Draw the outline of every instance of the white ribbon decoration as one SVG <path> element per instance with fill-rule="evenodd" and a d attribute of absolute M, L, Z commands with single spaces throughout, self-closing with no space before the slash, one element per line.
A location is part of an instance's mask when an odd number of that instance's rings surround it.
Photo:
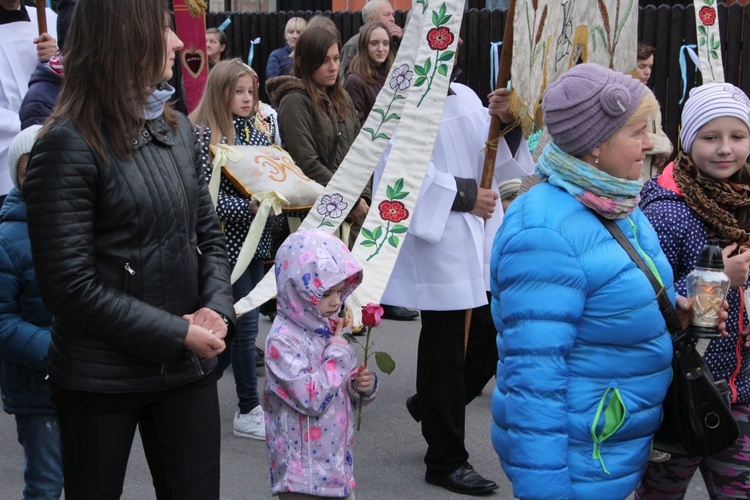
<path fill-rule="evenodd" d="M 226 144 L 209 145 L 214 157 L 212 164 L 212 172 L 210 181 L 208 187 L 212 202 L 215 208 L 217 206 L 221 177 L 221 171 L 222 167 L 226 166 L 228 160 L 235 162 L 240 161 L 242 157 L 240 153 Z"/>
<path fill-rule="evenodd" d="M 270 213 L 274 215 L 280 215 L 282 212 L 282 206 L 287 206 L 291 203 L 282 195 L 274 191 L 265 191 L 252 194 L 252 199 L 259 202 L 259 207 L 252 222 L 244 242 L 242 246 L 235 265 L 231 275 L 231 283 L 234 284 L 239 277 L 243 274 L 255 254 Z"/>

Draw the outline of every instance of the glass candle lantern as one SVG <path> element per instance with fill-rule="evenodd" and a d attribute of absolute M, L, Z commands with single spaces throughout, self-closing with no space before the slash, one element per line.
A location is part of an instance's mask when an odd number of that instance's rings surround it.
<path fill-rule="evenodd" d="M 695 269 L 686 278 L 688 298 L 693 299 L 691 322 L 687 329 L 688 333 L 697 338 L 719 339 L 722 337 L 718 330 L 719 316 L 729 288 L 730 281 L 724 272 L 723 258 L 717 242 L 710 239 L 700 253 Z"/>

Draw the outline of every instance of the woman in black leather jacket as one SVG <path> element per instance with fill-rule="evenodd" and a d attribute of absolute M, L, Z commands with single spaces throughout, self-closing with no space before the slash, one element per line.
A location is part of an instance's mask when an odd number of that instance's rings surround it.
<path fill-rule="evenodd" d="M 202 174 L 198 147 L 190 122 L 165 105 L 174 90 L 165 83 L 171 76 L 176 51 L 183 45 L 170 28 L 165 3 L 148 0 L 79 0 L 68 33 L 65 83 L 56 108 L 33 150 L 24 192 L 28 202 L 28 219 L 34 262 L 42 298 L 54 318 L 48 364 L 53 400 L 60 421 L 66 498 L 119 498 L 132 441 L 138 425 L 158 498 L 219 498 L 220 420 L 215 375 L 216 355 L 225 349 L 225 337 L 234 324 L 233 302 L 223 236 Z"/>

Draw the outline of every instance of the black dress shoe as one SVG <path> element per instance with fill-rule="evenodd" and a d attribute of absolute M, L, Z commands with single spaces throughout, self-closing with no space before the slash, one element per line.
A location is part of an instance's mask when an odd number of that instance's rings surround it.
<path fill-rule="evenodd" d="M 264 357 L 265 353 L 264 352 L 261 348 L 257 347 L 255 349 L 256 353 L 255 354 L 255 362 L 256 368 L 260 368 L 264 367 Z"/>
<path fill-rule="evenodd" d="M 484 478 L 474 471 L 473 467 L 467 464 L 449 474 L 438 476 L 425 473 L 425 479 L 427 483 L 445 488 L 453 492 L 469 495 L 478 495 L 490 492 L 500 487 L 494 482 Z"/>
<path fill-rule="evenodd" d="M 406 401 L 406 407 L 411 417 L 417 422 L 421 422 L 421 415 L 419 411 L 416 407 L 416 403 L 414 400 L 414 396 L 410 396 Z"/>
<path fill-rule="evenodd" d="M 418 318 L 419 314 L 417 310 L 410 309 L 398 306 L 382 305 L 384 312 L 382 318 L 400 321 L 404 321 L 413 320 Z"/>

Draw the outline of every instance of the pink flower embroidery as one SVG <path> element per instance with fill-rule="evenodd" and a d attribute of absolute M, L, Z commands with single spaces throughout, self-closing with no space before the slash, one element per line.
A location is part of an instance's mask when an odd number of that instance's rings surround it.
<path fill-rule="evenodd" d="M 277 394 L 283 399 L 287 399 L 289 398 L 289 394 L 287 390 L 283 387 L 278 387 L 277 390 Z"/>

